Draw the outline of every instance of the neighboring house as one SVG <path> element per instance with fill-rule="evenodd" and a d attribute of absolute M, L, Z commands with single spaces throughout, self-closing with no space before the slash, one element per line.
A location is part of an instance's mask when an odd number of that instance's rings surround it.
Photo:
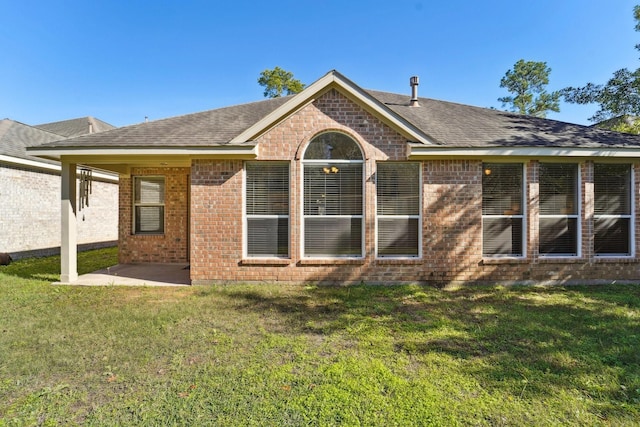
<path fill-rule="evenodd" d="M 102 132 L 114 129 L 116 127 L 96 118 L 88 116 L 90 117 L 85 117 L 49 123 L 37 125 L 33 127 L 68 138 L 73 137 Z"/>
<path fill-rule="evenodd" d="M 0 120 L 0 253 L 8 253 L 15 259 L 31 256 L 40 256 L 59 253 L 61 232 L 61 209 L 60 194 L 61 188 L 60 163 L 32 156 L 26 152 L 26 147 L 114 128 L 108 124 L 92 117 L 83 118 L 34 126 L 30 126 L 8 119 Z M 100 247 L 114 244 L 117 239 L 118 197 L 117 174 L 94 171 L 88 205 L 79 212 L 78 231 L 78 240 L 82 248 Z"/>
<path fill-rule="evenodd" d="M 77 163 L 120 173 L 119 257 L 121 263 L 189 263 L 192 283 L 251 281 L 370 283 L 420 282 L 443 283 L 470 282 L 612 282 L 640 280 L 639 236 L 637 231 L 640 182 L 640 137 L 522 115 L 417 97 L 417 79 L 412 79 L 412 96 L 364 90 L 334 70 L 298 94 L 151 122 L 41 145 L 30 154 L 61 161 L 67 181 L 74 177 Z M 76 281 L 73 201 L 63 187 L 63 239 L 62 282 Z"/>

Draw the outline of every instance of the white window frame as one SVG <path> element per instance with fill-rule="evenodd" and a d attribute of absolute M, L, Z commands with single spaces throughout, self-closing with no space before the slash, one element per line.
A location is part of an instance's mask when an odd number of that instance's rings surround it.
<path fill-rule="evenodd" d="M 137 235 L 164 235 L 166 231 L 166 177 L 161 175 L 139 175 L 137 176 L 133 176 L 132 201 L 133 210 L 132 211 L 132 234 Z M 149 232 L 138 230 L 138 225 L 136 219 L 136 207 L 162 207 L 163 214 L 162 223 L 162 230 Z M 136 191 L 137 186 L 136 184 L 138 180 L 157 181 L 162 179 L 163 185 L 163 203 L 136 203 L 137 194 Z"/>
<path fill-rule="evenodd" d="M 582 257 L 582 218 L 581 214 L 582 210 L 582 194 L 581 190 L 582 186 L 581 173 L 581 166 L 579 163 L 563 162 L 545 162 L 547 161 L 538 163 L 538 182 L 540 182 L 541 171 L 540 165 L 544 163 L 549 164 L 553 163 L 562 164 L 574 164 L 577 170 L 576 179 L 576 214 L 558 215 L 544 215 L 539 213 L 538 226 L 538 234 L 540 234 L 541 225 L 540 224 L 540 219 L 569 218 L 576 218 L 576 244 L 577 246 L 575 255 L 569 254 L 545 254 L 539 253 L 540 258 L 569 258 L 573 259 Z M 540 244 L 538 238 L 538 247 Z M 541 192 L 538 189 L 538 194 Z"/>
<path fill-rule="evenodd" d="M 376 257 L 382 259 L 421 259 L 423 255 L 422 240 L 423 242 L 423 217 L 422 213 L 423 207 L 423 195 L 421 190 L 419 190 L 419 215 L 383 215 L 378 213 L 377 184 L 378 186 L 378 174 L 376 170 L 376 198 L 375 202 L 376 210 L 375 247 L 376 253 Z M 384 255 L 379 253 L 379 239 L 378 241 L 379 223 L 379 219 L 418 219 L 418 237 L 417 241 L 418 247 L 418 251 L 416 255 Z M 403 162 L 399 161 L 397 162 L 379 162 L 375 165 L 382 163 L 388 164 L 389 163 L 400 166 L 404 164 L 418 164 L 418 188 L 422 190 L 423 178 L 423 168 L 422 162 Z"/>
<path fill-rule="evenodd" d="M 366 171 L 366 164 L 364 154 L 360 145 L 354 138 L 347 134 L 339 131 L 332 130 L 324 133 L 342 133 L 351 139 L 360 150 L 361 160 L 331 159 L 305 159 L 306 152 L 312 142 L 322 134 L 315 135 L 307 146 L 302 154 L 300 162 L 301 167 L 301 171 L 299 179 L 301 199 L 299 209 L 301 221 L 300 228 L 300 251 L 302 259 L 311 260 L 323 259 L 334 260 L 344 260 L 353 259 L 360 260 L 365 258 L 366 216 L 366 183 L 365 179 Z M 333 165 L 348 164 L 362 164 L 362 170 L 361 180 L 362 188 L 362 215 L 327 215 L 326 217 L 334 218 L 338 219 L 343 218 L 359 219 L 361 224 L 361 241 L 360 245 L 361 251 L 360 255 L 354 256 L 338 256 L 329 254 L 323 255 L 307 255 L 305 252 L 305 226 L 307 218 L 318 218 L 322 215 L 305 215 L 305 196 L 304 189 L 305 167 L 312 165 L 319 165 L 329 163 Z"/>
<path fill-rule="evenodd" d="M 594 187 L 594 192 L 593 196 L 594 200 L 593 225 L 593 241 L 595 245 L 595 227 L 596 219 L 602 218 L 603 219 L 629 219 L 629 233 L 628 237 L 629 241 L 629 254 L 597 254 L 594 246 L 593 250 L 593 254 L 596 258 L 603 259 L 611 258 L 624 259 L 635 258 L 636 254 L 635 235 L 635 171 L 634 164 L 630 162 L 621 163 L 607 162 L 594 162 L 592 165 L 593 169 L 593 173 L 594 185 L 595 183 L 595 164 L 621 164 L 628 165 L 630 170 L 629 181 L 630 214 L 624 215 L 597 215 L 595 212 L 595 184 Z"/>
<path fill-rule="evenodd" d="M 290 215 L 291 209 L 291 194 L 290 187 L 287 195 L 289 206 L 289 213 L 285 215 L 248 214 L 247 211 L 247 166 L 249 163 L 260 164 L 265 164 L 265 161 L 252 161 L 244 163 L 243 172 L 243 187 L 242 198 L 243 220 L 243 258 L 250 259 L 290 259 L 291 255 L 291 219 Z M 288 223 L 287 228 L 288 232 L 287 251 L 287 255 L 255 255 L 249 254 L 248 241 L 249 219 L 283 219 L 286 218 Z M 289 181 L 291 184 L 291 175 L 290 162 L 285 161 L 269 162 L 269 164 L 276 164 L 287 165 Z"/>
<path fill-rule="evenodd" d="M 482 239 L 482 257 L 488 259 L 516 259 L 518 260 L 526 258 L 527 254 L 528 231 L 527 214 L 527 204 L 528 200 L 527 183 L 527 164 L 521 161 L 483 160 L 482 165 L 482 173 L 485 174 L 485 169 L 484 165 L 487 163 L 494 164 L 517 164 L 521 166 L 522 173 L 521 214 L 517 215 L 486 215 L 482 214 L 482 236 L 484 236 L 485 219 L 512 218 L 519 218 L 522 222 L 522 240 L 521 244 L 522 250 L 522 255 L 499 255 L 484 255 L 484 239 Z M 482 193 L 484 190 L 482 187 Z"/>

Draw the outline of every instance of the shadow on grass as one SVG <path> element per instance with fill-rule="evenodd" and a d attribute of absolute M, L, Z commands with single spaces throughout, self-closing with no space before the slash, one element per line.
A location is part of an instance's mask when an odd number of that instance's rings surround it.
<path fill-rule="evenodd" d="M 49 256 L 45 257 L 26 258 L 15 261 L 9 265 L 0 267 L 0 273 L 31 280 L 39 280 L 53 282 L 58 281 L 60 277 L 60 256 Z M 118 251 L 117 247 L 106 248 L 86 251 L 78 253 L 78 274 L 84 274 L 99 270 L 114 265 L 118 264 Z"/>
<path fill-rule="evenodd" d="M 367 328 L 392 339 L 394 352 L 417 362 L 428 360 L 429 355 L 440 354 L 463 362 L 464 370 L 486 387 L 511 387 L 514 395 L 545 395 L 556 390 L 581 393 L 600 402 L 597 410 L 605 416 L 607 412 L 629 409 L 640 404 L 640 321 L 637 313 L 640 302 L 640 287 L 632 285 L 608 287 L 480 287 L 445 290 L 421 286 L 410 285 L 389 287 L 362 286 L 342 287 L 307 287 L 304 292 L 265 293 L 258 287 L 229 289 L 225 290 L 240 310 L 280 315 L 287 329 L 303 334 L 347 334 L 352 341 L 366 339 Z M 606 376 L 617 378 L 613 381 L 602 379 Z"/>

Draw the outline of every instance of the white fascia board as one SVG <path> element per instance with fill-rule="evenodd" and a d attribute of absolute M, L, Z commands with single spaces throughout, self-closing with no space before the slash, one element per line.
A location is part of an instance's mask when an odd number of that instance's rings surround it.
<path fill-rule="evenodd" d="M 255 145 L 246 145 L 248 146 L 218 147 L 214 148 L 208 147 L 199 148 L 195 147 L 157 148 L 159 147 L 139 148 L 76 148 L 72 147 L 68 148 L 57 148 L 49 149 L 43 148 L 39 149 L 29 150 L 29 155 L 58 159 L 63 156 L 142 156 L 146 155 L 151 156 L 221 156 L 219 155 L 230 156 L 255 154 Z"/>
<path fill-rule="evenodd" d="M 4 155 L 0 155 L 0 162 L 28 168 L 44 170 L 59 173 L 61 172 L 61 164 L 53 164 L 41 162 Z M 119 179 L 117 175 L 101 171 L 91 168 L 93 177 L 101 180 L 114 182 L 118 182 Z"/>
<path fill-rule="evenodd" d="M 602 158 L 640 158 L 640 149 L 628 148 L 573 148 L 551 147 L 503 147 L 481 148 L 461 148 L 431 147 L 412 143 L 409 157 L 415 159 L 423 157 L 439 158 L 446 157 L 487 157 L 496 156 L 533 157 L 558 157 L 587 158 L 591 157 Z"/>
<path fill-rule="evenodd" d="M 12 156 L 0 155 L 0 162 L 11 164 L 24 167 L 41 169 L 59 172 L 61 169 L 60 165 L 56 165 L 48 163 L 14 157 Z"/>
<path fill-rule="evenodd" d="M 243 143 L 252 140 L 273 125 L 305 105 L 314 101 L 317 95 L 335 85 L 389 123 L 395 126 L 415 141 L 427 144 L 433 144 L 429 137 L 385 107 L 352 82 L 342 76 L 337 71 L 332 71 L 313 83 L 298 94 L 259 121 L 231 140 L 231 143 Z"/>

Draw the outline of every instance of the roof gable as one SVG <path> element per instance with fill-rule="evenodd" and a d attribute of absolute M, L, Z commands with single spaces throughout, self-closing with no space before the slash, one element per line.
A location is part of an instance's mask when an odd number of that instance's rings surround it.
<path fill-rule="evenodd" d="M 89 116 L 80 118 L 66 120 L 36 125 L 33 127 L 57 134 L 67 138 L 106 131 L 116 128 L 115 126 L 93 117 Z"/>
<path fill-rule="evenodd" d="M 282 105 L 277 108 L 232 139 L 230 143 L 235 144 L 252 141 L 272 127 L 331 89 L 335 89 L 346 97 L 360 105 L 395 130 L 406 137 L 409 141 L 427 144 L 433 144 L 433 139 L 425 133 L 381 102 L 369 93 L 358 86 L 336 71 L 332 70 L 324 76 L 310 85 L 297 95 L 293 96 Z"/>

